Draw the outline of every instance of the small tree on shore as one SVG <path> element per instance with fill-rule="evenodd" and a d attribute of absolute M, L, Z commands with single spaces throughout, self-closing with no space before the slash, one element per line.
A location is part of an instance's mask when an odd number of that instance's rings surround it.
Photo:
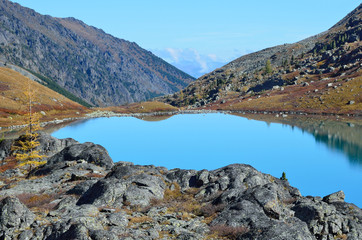
<path fill-rule="evenodd" d="M 39 120 L 40 118 L 39 114 L 33 112 L 33 103 L 35 96 L 35 92 L 31 85 L 31 80 L 29 79 L 26 89 L 23 93 L 25 97 L 25 103 L 27 107 L 27 113 L 25 119 L 25 134 L 19 137 L 12 147 L 12 151 L 15 158 L 19 163 L 19 166 L 29 165 L 29 171 L 33 168 L 31 167 L 42 165 L 46 163 L 46 161 L 42 161 L 43 155 L 40 154 L 39 150 L 35 150 L 40 144 L 38 140 L 38 131 L 41 129 Z"/>

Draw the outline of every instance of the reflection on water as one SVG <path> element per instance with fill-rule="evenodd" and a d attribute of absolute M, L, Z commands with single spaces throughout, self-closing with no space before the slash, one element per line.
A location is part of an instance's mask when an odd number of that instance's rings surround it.
<path fill-rule="evenodd" d="M 327 145 L 331 149 L 339 151 L 347 155 L 349 160 L 353 164 L 358 164 L 362 165 L 362 125 L 359 123 L 354 123 L 340 122 L 328 120 L 304 119 L 293 118 L 295 119 L 287 120 L 289 125 L 298 127 L 304 131 L 311 133 L 315 138 L 317 142 L 323 143 Z"/>
<path fill-rule="evenodd" d="M 362 125 L 358 123 L 350 123 L 327 120 L 305 119 L 301 119 L 295 118 L 286 121 L 289 121 L 288 125 L 296 126 L 304 131 L 312 134 L 315 138 L 317 142 L 325 144 L 330 148 L 341 152 L 347 155 L 349 161 L 353 164 L 357 164 L 362 165 Z"/>
<path fill-rule="evenodd" d="M 262 115 L 248 115 L 247 117 L 252 119 L 266 121 L 269 127 L 271 122 L 277 123 L 281 123 L 285 125 L 298 128 L 305 132 L 312 134 L 317 142 L 327 145 L 330 149 L 341 152 L 347 156 L 351 164 L 359 165 L 362 166 L 362 121 L 354 119 L 349 121 L 347 120 L 339 121 L 335 120 L 331 120 L 327 118 L 323 119 L 314 117 L 296 116 L 289 116 L 285 118 L 280 118 Z M 246 115 L 237 115 L 241 117 Z"/>
<path fill-rule="evenodd" d="M 150 116 L 136 117 L 141 120 L 153 122 L 157 121 L 161 121 L 166 120 L 172 117 L 174 115 L 159 115 L 155 116 Z"/>
<path fill-rule="evenodd" d="M 317 132 L 319 133 L 313 133 L 313 134 L 318 142 L 321 142 L 327 144 L 327 146 L 333 149 L 335 149 L 344 153 L 348 156 L 349 161 L 353 164 L 358 164 L 362 166 L 362 146 L 354 143 L 349 139 L 341 138 L 339 134 L 334 135 L 321 133 Z M 361 134 L 361 129 L 359 129 L 359 133 Z"/>
<path fill-rule="evenodd" d="M 56 131 L 62 128 L 69 126 L 80 126 L 85 122 L 89 120 L 90 119 L 86 119 L 84 120 L 76 120 L 64 122 L 56 124 L 49 124 L 45 127 L 40 130 L 42 131 L 51 134 L 51 133 Z M 0 130 L 0 140 L 1 138 L 10 139 L 15 139 L 26 132 L 26 129 L 22 128 L 20 129 L 11 129 L 13 130 L 4 129 Z"/>

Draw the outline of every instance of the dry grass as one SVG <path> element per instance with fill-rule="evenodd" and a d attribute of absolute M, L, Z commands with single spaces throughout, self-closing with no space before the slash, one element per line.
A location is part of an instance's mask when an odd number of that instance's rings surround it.
<path fill-rule="evenodd" d="M 27 100 L 23 92 L 28 88 L 29 79 L 28 78 L 13 70 L 6 68 L 0 68 L 0 82 L 2 86 L 0 107 L 5 109 L 12 110 L 16 112 L 26 112 L 27 110 L 26 106 Z M 82 109 L 83 107 L 77 103 L 74 102 L 61 95 L 42 85 L 34 81 L 30 81 L 32 90 L 34 90 L 36 97 L 34 107 L 36 111 L 47 111 L 55 109 L 58 110 L 62 110 L 76 108 Z"/>
<path fill-rule="evenodd" d="M 131 217 L 129 220 L 129 226 L 131 226 L 131 225 L 139 223 L 151 222 L 154 220 L 151 217 L 147 216 L 141 216 L 139 217 Z"/>
<path fill-rule="evenodd" d="M 107 111 L 111 111 L 117 113 L 142 113 L 161 112 L 165 112 L 176 111 L 179 109 L 177 108 L 165 103 L 154 101 L 152 102 L 147 102 L 133 103 L 128 105 L 111 107 L 102 108 L 98 108 L 94 110 Z"/>
<path fill-rule="evenodd" d="M 318 78 L 330 78 L 326 81 L 320 81 L 310 82 L 309 86 L 294 85 L 286 86 L 285 87 L 284 91 L 274 90 L 270 90 L 265 92 L 259 96 L 252 96 L 242 99 L 237 96 L 228 96 L 225 103 L 218 102 L 206 107 L 212 109 L 247 111 L 295 111 L 309 113 L 315 113 L 320 114 L 324 113 L 345 114 L 353 114 L 362 115 L 362 83 L 361 70 L 341 78 L 334 78 L 329 75 L 322 76 L 318 76 Z M 332 88 L 327 86 L 328 82 L 332 84 Z M 349 104 L 350 100 L 355 102 L 353 104 Z M 311 79 L 315 78 L 311 75 Z"/>
<path fill-rule="evenodd" d="M 180 187 L 177 183 L 173 183 L 174 187 L 173 191 L 170 189 L 166 189 L 164 193 L 164 201 L 163 203 L 168 207 L 168 211 L 171 212 L 182 212 L 191 213 L 196 215 L 200 213 L 201 205 L 195 198 L 195 191 L 198 191 L 198 189 L 189 189 L 188 191 L 182 192 Z"/>
<path fill-rule="evenodd" d="M 165 190 L 163 199 L 151 199 L 150 205 L 142 210 L 143 212 L 147 212 L 149 208 L 156 207 L 167 207 L 167 212 L 172 213 L 180 213 L 179 218 L 185 220 L 189 220 L 197 215 L 200 215 L 201 211 L 202 205 L 195 197 L 195 195 L 198 189 L 191 188 L 184 192 L 182 192 L 180 186 L 176 183 L 172 183 L 169 188 Z M 171 185 L 173 188 L 173 190 L 170 189 Z"/>
<path fill-rule="evenodd" d="M 22 125 L 24 121 L 24 116 L 27 112 L 27 100 L 23 92 L 28 88 L 29 80 L 28 78 L 13 70 L 4 67 L 0 67 L 0 126 L 5 127 L 13 125 Z M 35 93 L 36 98 L 34 99 L 33 110 L 37 112 L 43 111 L 47 115 L 40 120 L 45 121 L 53 120 L 56 118 L 65 118 L 71 116 L 77 116 L 76 112 L 83 114 L 86 110 L 86 108 L 78 104 L 42 85 L 36 82 L 30 80 L 31 88 Z"/>
<path fill-rule="evenodd" d="M 327 111 L 330 109 L 335 109 L 340 113 L 344 113 L 362 111 L 362 77 L 358 77 L 348 81 L 332 82 L 333 86 L 335 86 L 338 88 L 322 88 L 325 86 L 321 86 L 321 90 L 320 93 L 311 94 L 298 101 L 301 108 L 306 108 L 319 109 Z M 350 105 L 348 101 L 354 101 L 355 103 Z M 326 83 L 322 84 L 326 86 Z"/>
<path fill-rule="evenodd" d="M 339 234 L 335 236 L 334 239 L 336 239 L 347 240 L 348 238 L 349 237 L 345 234 Z"/>

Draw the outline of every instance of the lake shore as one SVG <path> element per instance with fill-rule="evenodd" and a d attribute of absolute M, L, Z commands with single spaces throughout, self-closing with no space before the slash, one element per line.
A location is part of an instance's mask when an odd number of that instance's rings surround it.
<path fill-rule="evenodd" d="M 47 131 L 47 129 L 52 129 L 76 122 L 94 118 L 109 117 L 133 117 L 140 118 L 164 116 L 171 116 L 179 114 L 200 114 L 215 113 L 234 114 L 253 119 L 281 119 L 291 117 L 304 117 L 320 119 L 326 119 L 338 121 L 343 121 L 362 122 L 362 117 L 358 115 L 356 116 L 352 114 L 340 114 L 326 113 L 322 114 L 291 111 L 275 111 L 235 110 L 223 110 L 201 109 L 193 109 L 181 110 L 179 109 L 171 111 L 143 112 L 121 112 L 100 109 L 82 114 L 74 114 L 70 117 L 62 118 L 41 122 L 41 126 Z M 8 126 L 0 126 L 0 132 L 6 133 L 7 132 L 17 131 L 25 127 L 27 125 L 12 125 Z M 263 116 L 265 117 L 258 117 Z"/>

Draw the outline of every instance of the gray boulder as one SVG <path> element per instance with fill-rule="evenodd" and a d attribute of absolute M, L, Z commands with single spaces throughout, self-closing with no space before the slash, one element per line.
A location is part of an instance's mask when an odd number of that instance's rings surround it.
<path fill-rule="evenodd" d="M 83 195 L 87 190 L 97 182 L 97 180 L 89 180 L 81 182 L 68 191 L 67 190 L 67 194 Z"/>
<path fill-rule="evenodd" d="M 89 231 L 86 226 L 79 224 L 74 224 L 69 228 L 70 229 L 58 237 L 53 239 L 60 240 L 66 239 L 69 240 L 92 240 L 92 239 L 89 235 Z"/>
<path fill-rule="evenodd" d="M 324 201 L 328 203 L 339 202 L 344 202 L 345 196 L 344 192 L 343 191 L 339 191 L 335 193 L 333 193 L 324 197 L 323 200 Z"/>
<path fill-rule="evenodd" d="M 29 174 L 30 176 L 49 175 L 57 170 L 66 168 L 74 166 L 78 164 L 88 164 L 86 168 L 96 171 L 100 170 L 93 167 L 94 166 L 98 166 L 103 168 L 107 170 L 111 169 L 114 164 L 107 151 L 104 147 L 96 144 L 87 142 L 83 144 L 74 144 L 63 149 L 63 150 L 48 158 L 47 163 L 39 168 L 35 169 Z"/>
<path fill-rule="evenodd" d="M 40 132 L 38 138 L 40 145 L 36 148 L 41 151 L 39 152 L 47 156 L 51 156 L 59 152 L 64 149 L 64 148 L 78 143 L 77 141 L 71 138 L 59 139 L 56 138 L 47 133 L 43 132 Z"/>
<path fill-rule="evenodd" d="M 108 153 L 106 149 L 100 145 L 88 142 L 81 144 L 74 144 L 65 148 L 60 152 L 48 159 L 47 165 L 54 165 L 61 162 L 78 160 L 82 159 L 89 163 L 94 164 L 98 166 L 104 167 L 107 169 L 111 169 L 114 164 Z"/>
<path fill-rule="evenodd" d="M 34 222 L 35 216 L 25 205 L 20 202 L 18 198 L 14 197 L 7 197 L 0 201 L 0 229 L 3 231 L 9 230 L 14 231 L 19 230 L 23 230 L 27 228 Z"/>
<path fill-rule="evenodd" d="M 3 161 L 5 158 L 9 156 L 11 151 L 11 147 L 13 143 L 13 140 L 9 139 L 2 139 L 4 140 L 0 140 L 0 161 Z"/>
<path fill-rule="evenodd" d="M 136 166 L 119 164 L 113 168 L 111 172 L 105 178 L 100 180 L 87 190 L 81 197 L 77 203 L 78 205 L 87 204 L 93 204 L 97 206 L 109 206 L 120 207 L 125 203 L 133 205 L 140 205 L 144 206 L 148 205 L 151 199 L 162 199 L 166 185 L 157 168 L 148 166 Z M 154 175 L 158 173 L 158 176 Z"/>
<path fill-rule="evenodd" d="M 80 198 L 77 203 L 77 205 L 88 204 L 93 204 L 97 206 L 123 206 L 123 195 L 128 185 L 123 181 L 115 179 L 110 180 L 102 179 L 89 188 Z"/>

